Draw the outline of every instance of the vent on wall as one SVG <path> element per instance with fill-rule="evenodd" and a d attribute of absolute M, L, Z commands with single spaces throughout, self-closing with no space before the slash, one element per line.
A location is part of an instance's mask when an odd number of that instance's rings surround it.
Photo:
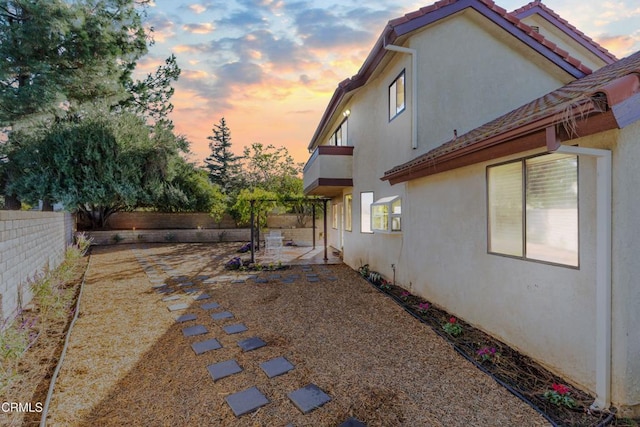
<path fill-rule="evenodd" d="M 540 29 L 539 26 L 531 26 L 532 30 L 538 33 L 540 33 Z"/>

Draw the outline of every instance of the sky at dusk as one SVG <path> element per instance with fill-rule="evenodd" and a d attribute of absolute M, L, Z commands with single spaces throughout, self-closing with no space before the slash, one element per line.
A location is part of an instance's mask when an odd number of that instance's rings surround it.
<path fill-rule="evenodd" d="M 185 135 L 191 143 L 191 160 L 199 163 L 210 153 L 207 136 L 212 135 L 212 128 L 223 116 L 231 131 L 234 152 L 241 153 L 243 147 L 255 142 L 278 147 L 285 146 L 299 163 L 308 159 L 307 146 L 338 83 L 356 73 L 389 20 L 428 5 L 434 1 L 344 0 L 227 0 L 223 1 L 155 0 L 147 10 L 146 25 L 153 27 L 155 43 L 146 56 L 139 61 L 137 70 L 139 78 L 154 71 L 171 53 L 175 54 L 182 73 L 175 86 L 173 119 L 178 133 Z M 543 0 L 544 4 L 608 49 L 620 59 L 640 49 L 640 2 L 636 0 Z M 528 0 L 495 0 L 498 5 L 510 11 L 527 4 Z"/>

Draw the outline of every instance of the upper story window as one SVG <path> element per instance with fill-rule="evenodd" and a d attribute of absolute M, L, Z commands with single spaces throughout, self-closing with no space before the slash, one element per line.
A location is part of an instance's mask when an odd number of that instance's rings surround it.
<path fill-rule="evenodd" d="M 405 97 L 406 93 L 405 88 L 405 71 L 403 70 L 400 74 L 389 87 L 389 120 L 391 120 L 405 110 L 406 106 Z"/>
<path fill-rule="evenodd" d="M 487 168 L 488 208 L 488 252 L 493 253 L 575 267 L 579 266 L 578 240 L 578 160 L 575 155 L 547 154 L 489 167 Z"/>
<path fill-rule="evenodd" d="M 348 119 L 345 119 L 336 130 L 330 137 L 328 141 L 328 145 L 337 146 L 345 146 L 349 145 L 348 142 Z"/>
<path fill-rule="evenodd" d="M 380 199 L 371 205 L 371 212 L 372 230 L 375 232 L 385 232 L 383 233 L 397 232 L 401 232 L 401 198 L 398 196 L 391 196 Z"/>

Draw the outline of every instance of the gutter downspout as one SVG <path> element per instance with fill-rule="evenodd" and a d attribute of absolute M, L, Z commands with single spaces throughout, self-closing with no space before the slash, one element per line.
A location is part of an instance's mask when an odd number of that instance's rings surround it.
<path fill-rule="evenodd" d="M 612 182 L 611 178 L 612 168 L 612 158 L 610 150 L 561 145 L 558 141 L 551 142 L 547 137 L 547 147 L 550 152 L 562 153 L 595 158 L 597 179 L 596 192 L 597 205 L 596 210 L 596 350 L 596 398 L 590 408 L 594 410 L 601 411 L 608 409 L 611 403 L 612 319 L 612 281 L 611 277 L 612 263 L 612 236 L 611 232 L 612 220 L 611 216 L 612 208 Z M 555 129 L 553 132 L 555 140 Z"/>
<path fill-rule="evenodd" d="M 384 49 L 412 55 L 412 81 L 411 85 L 412 89 L 412 148 L 416 150 L 418 146 L 417 131 L 417 120 L 418 118 L 417 105 L 417 51 L 418 50 L 394 45 L 387 45 L 385 39 L 384 44 Z"/>

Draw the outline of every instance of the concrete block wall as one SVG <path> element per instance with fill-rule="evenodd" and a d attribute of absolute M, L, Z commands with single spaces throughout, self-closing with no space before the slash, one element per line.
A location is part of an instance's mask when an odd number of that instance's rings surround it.
<path fill-rule="evenodd" d="M 29 280 L 40 274 L 47 268 L 54 269 L 64 260 L 66 248 L 72 243 L 75 223 L 72 215 L 68 213 L 56 212 L 16 211 L 0 211 L 0 326 L 7 319 L 15 316 L 19 308 L 23 307 L 28 304 L 32 297 L 28 284 Z"/>

